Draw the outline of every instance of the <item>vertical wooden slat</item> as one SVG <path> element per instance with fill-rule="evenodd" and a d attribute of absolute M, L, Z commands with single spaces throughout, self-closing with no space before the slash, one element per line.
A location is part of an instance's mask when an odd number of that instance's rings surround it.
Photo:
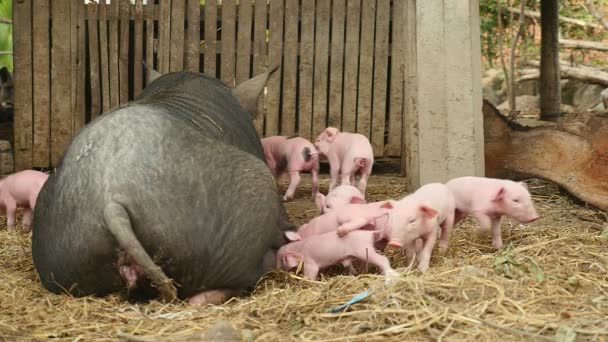
<path fill-rule="evenodd" d="M 266 71 L 266 61 L 267 56 L 266 51 L 266 39 L 267 17 L 267 6 L 266 1 L 259 1 L 255 3 L 254 26 L 253 73 L 255 76 Z M 263 92 L 258 99 L 258 106 L 257 115 L 255 116 L 254 125 L 260 137 L 264 135 L 264 129 L 265 109 L 266 97 Z"/>
<path fill-rule="evenodd" d="M 109 51 L 108 50 L 109 58 L 109 63 L 108 67 L 110 82 L 110 109 L 116 108 L 119 104 L 119 70 L 118 63 L 119 65 L 118 30 L 119 1 L 112 1 L 109 8 Z"/>
<path fill-rule="evenodd" d="M 85 8 L 84 1 L 79 1 L 77 4 L 77 19 L 78 17 L 77 26 L 77 45 L 78 43 L 77 50 L 78 51 L 77 58 L 77 78 L 76 93 L 74 94 L 76 97 L 76 109 L 74 119 L 74 134 L 83 127 L 84 127 L 86 123 L 85 100 L 86 92 L 85 94 L 86 66 L 86 39 L 85 35 L 86 31 L 85 24 Z"/>
<path fill-rule="evenodd" d="M 315 5 L 314 1 L 303 1 L 301 8 L 301 37 L 300 50 L 299 81 L 300 85 L 299 90 L 299 102 L 298 115 L 299 127 L 298 132 L 300 136 L 310 140 L 312 136 L 312 113 L 313 73 L 314 49 L 314 31 Z"/>
<path fill-rule="evenodd" d="M 48 2 L 40 2 L 36 8 L 36 15 L 33 16 L 33 83 L 33 126 L 34 130 L 33 141 L 33 165 L 41 167 L 50 166 L 50 152 L 49 148 L 50 130 L 50 52 L 50 37 L 49 32 L 50 6 Z M 16 59 L 21 57 L 15 55 Z"/>
<path fill-rule="evenodd" d="M 120 61 L 119 65 L 120 81 L 120 98 L 119 100 L 120 104 L 126 104 L 129 100 L 129 49 L 129 0 L 120 0 Z"/>
<path fill-rule="evenodd" d="M 56 166 L 62 158 L 66 147 L 71 139 L 72 131 L 72 116 L 70 96 L 71 88 L 71 78 L 65 76 L 65 67 L 70 64 L 70 43 L 71 25 L 70 0 L 54 0 L 52 6 L 52 27 L 51 31 L 52 37 L 51 62 L 51 82 L 52 86 L 51 93 L 51 162 L 53 166 Z"/>
<path fill-rule="evenodd" d="M 185 53 L 186 59 L 185 69 L 191 71 L 198 72 L 199 68 L 200 50 L 199 52 L 200 36 L 200 9 L 199 0 L 188 0 L 187 14 L 188 28 L 186 49 Z M 213 1 L 206 1 L 207 5 Z"/>
<path fill-rule="evenodd" d="M 111 108 L 110 97 L 110 87 L 109 68 L 108 45 L 107 14 L 105 0 L 101 1 L 102 5 L 99 6 L 99 40 L 100 62 L 100 74 L 102 102 L 102 113 L 106 112 Z"/>
<path fill-rule="evenodd" d="M 158 71 L 162 74 L 169 72 L 170 64 L 170 36 L 171 6 L 171 0 L 160 0 L 160 16 L 158 21 L 159 23 L 159 36 L 157 53 L 158 57 Z"/>
<path fill-rule="evenodd" d="M 281 63 L 282 54 L 283 24 L 283 0 L 270 0 L 269 35 L 269 49 L 268 58 L 269 68 Z M 279 131 L 280 93 L 281 95 L 281 67 L 268 79 L 267 98 L 267 105 L 266 124 L 265 131 L 267 136 L 277 135 Z"/>
<path fill-rule="evenodd" d="M 328 66 L 329 34 L 330 9 L 331 1 L 318 1 L 316 10 L 315 49 L 314 72 L 313 109 L 313 135 L 319 134 L 326 127 L 327 111 Z"/>
<path fill-rule="evenodd" d="M 384 152 L 385 122 L 386 110 L 388 49 L 389 47 L 388 41 L 389 35 L 390 0 L 377 0 L 375 38 L 373 76 L 373 90 L 372 123 L 371 142 L 375 156 L 382 156 Z"/>
<path fill-rule="evenodd" d="M 97 24 L 98 24 L 98 5 L 94 3 L 90 3 L 87 5 L 88 19 L 89 47 L 90 80 L 91 86 L 91 121 L 93 121 L 100 113 L 101 102 L 99 64 L 99 44 Z"/>
<path fill-rule="evenodd" d="M 77 105 L 77 94 L 78 84 L 77 80 L 78 68 L 78 28 L 77 24 L 78 20 L 78 2 L 72 1 L 69 7 L 70 23 L 70 79 L 71 77 L 70 83 L 71 87 L 70 91 L 71 111 L 71 122 L 72 126 L 70 130 L 74 131 L 75 121 L 77 113 L 76 109 Z"/>
<path fill-rule="evenodd" d="M 345 0 L 333 0 L 332 17 L 331 54 L 330 69 L 329 100 L 328 126 L 341 129 L 342 99 L 343 92 L 342 90 L 343 82 L 344 60 L 344 37 L 346 9 Z"/>
<path fill-rule="evenodd" d="M 415 190 L 415 186 L 420 183 L 420 176 L 419 168 L 420 160 L 418 152 L 420 148 L 419 138 L 418 93 L 418 63 L 417 54 L 418 50 L 417 46 L 416 13 L 417 0 L 404 0 L 402 11 L 403 27 L 403 52 L 404 74 L 403 101 L 402 142 L 401 174 L 405 175 L 407 171 L 407 186 L 409 191 Z"/>
<path fill-rule="evenodd" d="M 298 0 L 286 0 L 285 5 L 285 34 L 283 68 L 283 84 L 282 88 L 283 92 L 282 98 L 281 125 L 281 134 L 290 136 L 295 133 L 295 123 L 297 80 L 297 71 L 298 63 L 297 59 L 298 51 Z"/>
<path fill-rule="evenodd" d="M 15 158 L 15 172 L 32 167 L 32 113 L 33 107 L 32 98 L 32 47 L 31 43 L 32 31 L 32 5 L 31 0 L 26 0 L 13 3 L 14 65 L 14 94 L 15 98 L 14 119 L 14 126 L 15 138 L 14 142 Z"/>
<path fill-rule="evenodd" d="M 172 2 L 171 19 L 171 28 L 170 47 L 171 51 L 170 56 L 170 71 L 174 72 L 183 70 L 184 52 L 184 28 L 185 6 L 185 0 Z"/>
<path fill-rule="evenodd" d="M 236 84 L 239 84 L 250 78 L 251 37 L 252 15 L 252 7 L 251 0 L 240 0 L 239 5 L 238 16 L 237 47 L 236 51 L 237 55 L 236 74 Z"/>
<path fill-rule="evenodd" d="M 133 97 L 135 98 L 139 96 L 141 92 L 143 84 L 143 63 L 142 65 L 143 57 L 143 0 L 136 0 L 135 5 L 134 39 L 134 60 L 133 80 L 134 84 L 133 87 Z"/>
<path fill-rule="evenodd" d="M 213 77 L 217 77 L 216 66 L 216 55 L 217 27 L 217 0 L 207 0 L 205 4 L 205 8 L 204 23 L 205 27 L 204 32 L 204 72 Z M 224 36 L 222 31 L 222 41 Z M 222 20 L 222 26 L 224 24 Z"/>
<path fill-rule="evenodd" d="M 393 15 L 392 26 L 391 62 L 389 112 L 389 131 L 386 152 L 387 156 L 401 156 L 401 150 L 403 106 L 403 89 L 404 81 L 403 77 L 404 67 L 403 44 L 404 36 L 404 27 L 405 23 L 403 19 L 405 3 L 405 0 L 398 0 L 393 2 L 393 7 L 392 11 Z"/>
<path fill-rule="evenodd" d="M 357 95 L 357 82 L 359 58 L 359 39 L 360 17 L 360 12 L 361 0 L 349 0 L 347 3 L 347 15 L 345 53 L 344 66 L 345 66 L 344 77 L 342 128 L 343 131 L 354 132 L 356 127 Z"/>
<path fill-rule="evenodd" d="M 361 14 L 361 33 L 358 92 L 357 111 L 357 120 L 356 131 L 370 138 L 372 95 L 373 75 L 374 33 L 375 11 L 376 4 L 374 0 L 362 1 Z"/>
<path fill-rule="evenodd" d="M 146 65 L 151 68 L 154 68 L 154 21 L 155 23 L 154 16 L 154 5 L 150 4 L 145 6 L 146 10 Z M 150 83 L 146 73 L 146 85 Z"/>
<path fill-rule="evenodd" d="M 222 45 L 221 56 L 221 67 L 220 74 L 222 80 L 229 86 L 234 87 L 235 85 L 235 25 L 236 9 L 235 0 L 223 0 L 222 3 L 221 38 Z"/>

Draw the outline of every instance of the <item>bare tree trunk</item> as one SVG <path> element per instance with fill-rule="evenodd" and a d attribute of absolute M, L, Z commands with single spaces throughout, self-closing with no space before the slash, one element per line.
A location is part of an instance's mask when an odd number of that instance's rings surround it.
<path fill-rule="evenodd" d="M 541 0 L 541 50 L 540 73 L 540 111 L 541 120 L 554 121 L 559 119 L 561 115 L 560 107 L 561 101 L 560 74 L 558 35 L 559 26 L 558 17 L 558 0 Z"/>
<path fill-rule="evenodd" d="M 515 91 L 515 52 L 520 36 L 524 30 L 525 16 L 525 0 L 520 0 L 520 10 L 522 14 L 520 17 L 520 22 L 519 29 L 517 30 L 512 42 L 511 50 L 510 55 L 510 74 L 509 76 L 511 93 L 509 95 L 509 103 L 512 110 L 516 110 Z M 511 18 L 513 14 L 511 11 Z"/>
<path fill-rule="evenodd" d="M 512 89 L 508 70 L 506 66 L 504 55 L 503 43 L 504 27 L 502 20 L 502 7 L 500 1 L 497 1 L 498 30 L 497 34 L 499 54 L 500 58 L 501 64 L 505 78 L 505 82 L 507 86 L 507 94 L 509 105 L 510 110 L 515 110 L 515 101 Z"/>

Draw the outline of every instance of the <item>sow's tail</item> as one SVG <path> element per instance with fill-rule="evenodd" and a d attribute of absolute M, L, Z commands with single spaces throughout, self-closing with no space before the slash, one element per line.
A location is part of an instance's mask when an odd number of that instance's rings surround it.
<path fill-rule="evenodd" d="M 167 302 L 171 302 L 177 298 L 177 291 L 170 278 L 168 278 L 160 267 L 155 264 L 136 237 L 132 229 L 128 213 L 124 206 L 112 200 L 104 209 L 104 219 L 107 226 L 118 242 L 121 248 L 143 269 L 143 273 L 147 276 L 158 289 L 162 298 Z"/>

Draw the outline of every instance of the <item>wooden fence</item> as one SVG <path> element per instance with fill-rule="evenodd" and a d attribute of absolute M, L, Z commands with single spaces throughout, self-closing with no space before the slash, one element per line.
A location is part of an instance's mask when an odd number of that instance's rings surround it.
<path fill-rule="evenodd" d="M 370 138 L 376 156 L 402 156 L 401 142 L 403 113 L 405 8 L 407 0 L 242 0 L 206 1 L 202 7 L 197 0 L 156 0 L 144 5 L 141 0 L 114 0 L 109 4 L 86 4 L 81 0 L 61 0 L 43 1 L 22 0 L 14 2 L 15 90 L 15 169 L 56 166 L 74 134 L 88 122 L 103 113 L 138 96 L 146 82 L 142 61 L 164 73 L 184 70 L 201 71 L 217 77 L 232 86 L 265 71 L 269 65 L 281 64 L 281 70 L 269 80 L 266 92 L 259 104 L 262 111 L 255 123 L 261 136 L 297 134 L 312 140 L 327 125 L 363 134 Z"/>

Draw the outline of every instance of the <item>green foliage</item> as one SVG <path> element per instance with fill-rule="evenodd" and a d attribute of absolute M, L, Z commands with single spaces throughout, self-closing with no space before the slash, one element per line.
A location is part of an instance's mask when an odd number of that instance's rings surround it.
<path fill-rule="evenodd" d="M 0 51 L 13 51 L 12 30 L 12 25 L 0 23 Z M 0 18 L 8 19 L 12 19 L 12 0 L 0 0 Z M 6 66 L 12 73 L 13 67 L 13 56 L 9 54 L 10 55 L 0 55 L 0 68 Z"/>

